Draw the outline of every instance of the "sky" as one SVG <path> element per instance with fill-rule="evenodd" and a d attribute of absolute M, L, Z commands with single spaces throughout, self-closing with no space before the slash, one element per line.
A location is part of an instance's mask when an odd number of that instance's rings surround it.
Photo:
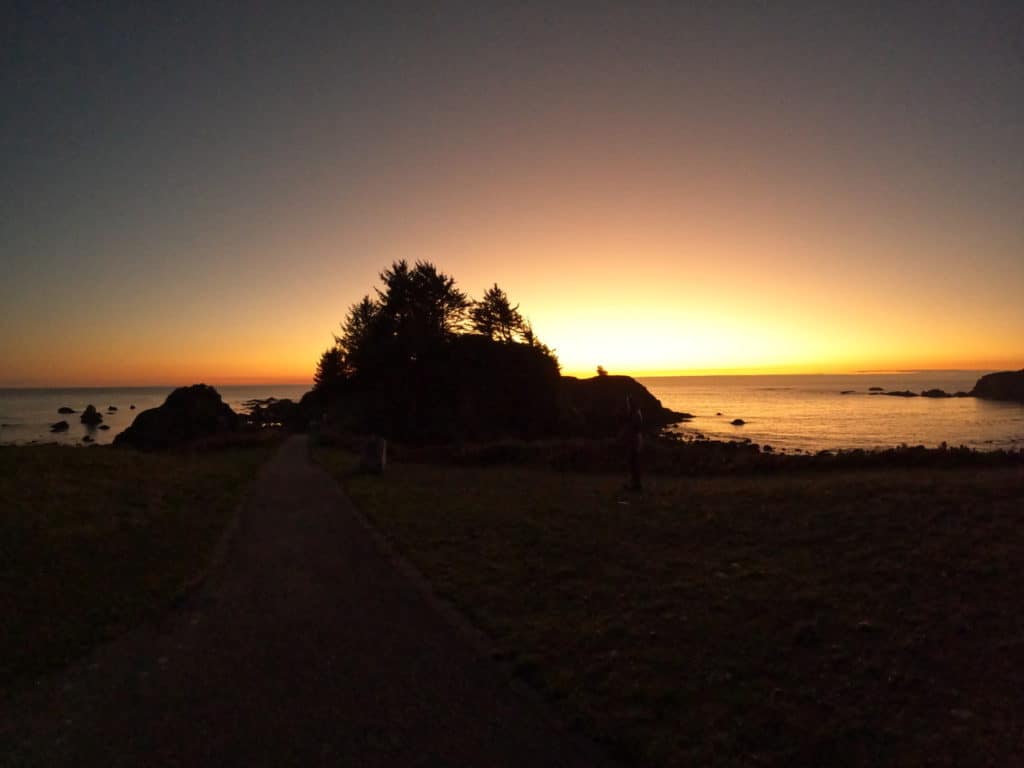
<path fill-rule="evenodd" d="M 993 370 L 1024 368 L 1024 10 L 1019 2 L 464 3 L 101 3 L 16 2 L 0 34 L 0 386 L 307 382 L 349 306 L 375 287 L 378 273 L 396 259 L 433 261 L 477 299 L 495 281 L 511 296 L 569 373 L 589 375 L 599 363 L 613 373 L 823 372 L 949 368 Z"/>

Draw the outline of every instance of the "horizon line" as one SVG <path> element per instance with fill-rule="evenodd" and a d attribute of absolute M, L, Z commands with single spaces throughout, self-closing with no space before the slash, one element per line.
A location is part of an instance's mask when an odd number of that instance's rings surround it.
<path fill-rule="evenodd" d="M 976 368 L 954 367 L 923 368 L 919 367 L 839 370 L 833 371 L 788 371 L 776 369 L 676 369 L 649 371 L 627 371 L 620 373 L 610 369 L 607 375 L 622 375 L 638 378 L 737 377 L 776 376 L 839 376 L 904 375 L 927 373 L 984 373 L 1002 370 L 1018 370 L 1012 367 L 1006 368 L 994 367 Z M 92 389 L 133 388 L 174 389 L 192 384 L 145 383 L 57 384 L 56 383 L 0 383 L 0 389 Z M 260 380 L 230 381 L 217 382 L 215 378 L 191 382 L 195 384 L 201 383 L 216 387 L 247 387 L 304 386 L 312 388 L 312 379 L 275 381 Z M 593 369 L 578 371 L 567 369 L 562 371 L 562 375 L 578 378 L 590 378 L 598 376 Z"/>

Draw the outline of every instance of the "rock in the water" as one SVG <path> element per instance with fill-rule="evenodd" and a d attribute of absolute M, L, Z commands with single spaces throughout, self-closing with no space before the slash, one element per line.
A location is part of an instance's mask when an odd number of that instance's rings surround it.
<path fill-rule="evenodd" d="M 1024 369 L 1017 371 L 1011 371 L 988 374 L 980 378 L 970 394 L 976 397 L 984 399 L 1024 402 Z"/>
<path fill-rule="evenodd" d="M 886 392 L 883 394 L 890 396 L 911 398 L 909 397 L 916 397 L 919 395 L 917 393 L 907 390 L 902 391 L 892 391 Z"/>
<path fill-rule="evenodd" d="M 105 431 L 110 429 L 110 426 L 106 424 L 101 424 L 98 428 L 101 430 Z"/>
<path fill-rule="evenodd" d="M 871 392 L 878 392 L 880 393 L 884 391 L 884 387 L 874 386 L 869 388 L 870 393 Z"/>
<path fill-rule="evenodd" d="M 57 412 L 60 414 L 73 414 L 77 412 L 75 410 L 67 406 L 59 407 Z"/>
<path fill-rule="evenodd" d="M 108 412 L 114 412 L 118 411 L 118 407 L 114 405 L 109 405 L 107 409 Z"/>
<path fill-rule="evenodd" d="M 219 393 L 212 387 L 202 384 L 177 389 L 171 393 L 160 407 L 146 410 L 139 413 L 129 428 L 115 437 L 113 445 L 134 447 L 145 450 L 156 450 L 170 448 L 198 438 L 234 431 L 240 426 L 239 417 L 222 399 Z"/>
<path fill-rule="evenodd" d="M 81 415 L 80 419 L 81 423 L 91 426 L 95 426 L 102 422 L 103 417 L 92 404 L 89 404 Z"/>
<path fill-rule="evenodd" d="M 94 442 L 94 438 L 90 435 L 86 434 L 82 439 L 82 442 L 89 443 L 90 443 Z"/>
<path fill-rule="evenodd" d="M 50 432 L 61 432 L 69 430 L 69 423 L 63 420 L 50 425 Z"/>
<path fill-rule="evenodd" d="M 738 418 L 734 419 L 730 423 L 735 426 L 742 426 L 746 424 L 745 420 Z"/>
<path fill-rule="evenodd" d="M 857 391 L 855 390 L 844 390 L 840 392 L 840 394 L 845 395 L 853 394 Z"/>
<path fill-rule="evenodd" d="M 130 410 L 135 410 L 136 408 L 137 407 L 133 404 L 130 405 Z"/>
<path fill-rule="evenodd" d="M 954 396 L 950 394 L 941 389 L 929 389 L 931 390 L 921 391 L 921 397 L 936 398 L 949 398 Z"/>

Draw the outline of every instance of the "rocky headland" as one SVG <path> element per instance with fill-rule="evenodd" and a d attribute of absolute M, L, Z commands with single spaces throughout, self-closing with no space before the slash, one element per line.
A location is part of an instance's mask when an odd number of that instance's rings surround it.
<path fill-rule="evenodd" d="M 1024 369 L 1017 371 L 1010 371 L 988 374 L 980 378 L 970 394 L 976 397 L 984 399 L 1020 402 L 1024 403 Z"/>

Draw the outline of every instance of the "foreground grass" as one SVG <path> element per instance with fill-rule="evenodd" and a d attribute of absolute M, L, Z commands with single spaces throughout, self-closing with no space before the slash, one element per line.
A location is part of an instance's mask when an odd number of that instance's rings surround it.
<path fill-rule="evenodd" d="M 319 459 L 341 477 L 357 505 L 422 569 L 435 586 L 483 628 L 518 672 L 559 702 L 561 711 L 626 763 L 668 765 L 1007 765 L 1024 761 L 1024 623 L 1020 602 L 1024 553 L 1024 477 L 1020 470 L 906 470 L 742 478 L 653 478 L 644 497 L 623 496 L 619 477 L 558 473 L 540 469 L 392 465 L 384 477 L 352 475 L 349 456 L 324 449 Z"/>
<path fill-rule="evenodd" d="M 73 659 L 106 638 L 165 609 L 189 582 L 203 571 L 249 480 L 269 455 L 273 445 L 266 443 L 186 454 L 145 454 L 127 450 L 50 446 L 0 447 L 0 612 L 4 625 L 0 637 L 0 688 Z"/>

